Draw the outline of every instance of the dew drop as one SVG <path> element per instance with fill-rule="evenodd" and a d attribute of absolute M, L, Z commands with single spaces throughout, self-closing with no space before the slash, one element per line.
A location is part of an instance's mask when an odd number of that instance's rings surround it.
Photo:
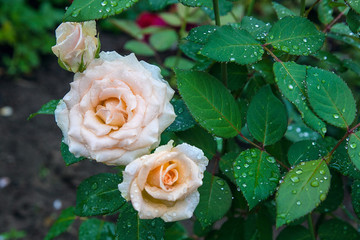
<path fill-rule="evenodd" d="M 299 169 L 295 171 L 297 175 L 298 174 L 299 175 L 303 173 L 303 170 L 301 169 Z"/>
<path fill-rule="evenodd" d="M 291 90 L 295 89 L 294 88 L 294 86 L 290 84 L 289 86 L 288 84 L 288 89 Z"/>
<path fill-rule="evenodd" d="M 101 2 L 101 6 L 105 6 L 109 3 L 105 0 Z"/>
<path fill-rule="evenodd" d="M 355 149 L 357 146 L 357 144 L 355 143 L 351 143 L 350 146 L 350 148 Z"/>
<path fill-rule="evenodd" d="M 295 183 L 299 182 L 300 180 L 298 176 L 293 175 L 293 176 L 290 177 L 290 180 Z"/>
<path fill-rule="evenodd" d="M 266 159 L 269 163 L 275 163 L 275 158 L 270 156 L 267 156 Z"/>
<path fill-rule="evenodd" d="M 92 184 L 91 188 L 94 190 L 96 190 L 98 186 L 98 185 L 99 184 L 96 183 Z"/>
<path fill-rule="evenodd" d="M 76 10 L 72 12 L 71 16 L 73 17 L 77 17 L 78 16 L 80 11 L 78 10 Z"/>
<path fill-rule="evenodd" d="M 315 180 L 316 181 L 313 181 L 309 184 L 313 187 L 318 187 L 319 186 L 319 182 Z"/>
<path fill-rule="evenodd" d="M 339 115 L 337 114 L 333 114 L 333 117 L 336 119 L 340 118 L 339 117 Z"/>
<path fill-rule="evenodd" d="M 325 170 L 322 169 L 318 172 L 322 175 L 326 174 L 325 173 Z"/>
<path fill-rule="evenodd" d="M 323 201 L 326 199 L 326 193 L 325 195 L 324 193 L 320 195 L 320 200 Z"/>
<path fill-rule="evenodd" d="M 216 182 L 218 184 L 221 186 L 224 186 L 225 184 L 225 182 L 221 179 L 217 179 Z"/>
<path fill-rule="evenodd" d="M 295 203 L 299 206 L 302 204 L 300 203 L 302 202 L 298 201 Z"/>

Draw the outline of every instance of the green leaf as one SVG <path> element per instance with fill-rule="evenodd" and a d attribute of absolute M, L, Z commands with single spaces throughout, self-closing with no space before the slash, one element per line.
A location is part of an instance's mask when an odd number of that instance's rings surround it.
<path fill-rule="evenodd" d="M 360 218 L 360 179 L 356 179 L 352 184 L 351 189 L 351 200 L 353 207 L 354 210 L 358 218 Z"/>
<path fill-rule="evenodd" d="M 80 157 L 78 158 L 73 155 L 69 150 L 69 149 L 68 145 L 63 142 L 61 142 L 61 144 L 60 148 L 62 157 L 66 164 L 66 166 L 68 166 L 75 163 L 79 162 L 87 158 L 83 157 Z"/>
<path fill-rule="evenodd" d="M 337 240 L 341 239 L 352 240 L 357 240 L 360 238 L 360 234 L 349 224 L 348 223 L 338 219 L 331 219 L 327 221 L 320 225 L 318 232 L 318 234 L 321 240 Z"/>
<path fill-rule="evenodd" d="M 234 170 L 233 166 L 236 159 L 238 158 L 239 154 L 238 154 L 234 152 L 229 152 L 222 156 L 219 162 L 219 167 L 222 173 L 227 177 L 235 184 L 236 184 L 236 181 L 234 175 Z"/>
<path fill-rule="evenodd" d="M 294 16 L 296 15 L 293 11 L 282 5 L 276 2 L 272 2 L 273 7 L 279 19 L 282 19 L 283 17 L 290 16 Z"/>
<path fill-rule="evenodd" d="M 130 20 L 118 19 L 113 18 L 108 20 L 108 21 L 112 24 L 117 28 L 118 28 L 122 31 L 128 34 L 134 38 L 139 40 L 143 39 L 144 36 L 143 35 L 142 30 L 135 22 Z"/>
<path fill-rule="evenodd" d="M 296 106 L 300 113 L 305 123 L 311 128 L 318 132 L 323 136 L 324 136 L 327 130 L 325 123 L 321 120 L 313 113 L 309 107 L 308 102 L 306 98 L 307 95 L 305 91 L 306 66 L 297 64 L 294 62 L 274 62 L 273 70 L 276 78 L 277 84 L 279 88 L 286 98 Z"/>
<path fill-rule="evenodd" d="M 159 218 L 151 219 L 139 219 L 137 212 L 133 208 L 129 203 L 124 205 L 121 209 L 117 223 L 117 231 L 116 229 L 117 236 L 116 240 L 133 240 L 154 239 L 162 239 L 164 236 L 164 221 Z"/>
<path fill-rule="evenodd" d="M 289 140 L 293 142 L 296 142 L 304 140 L 316 140 L 322 137 L 316 132 L 309 128 L 304 124 L 302 122 L 300 123 L 293 123 L 289 124 L 287 130 L 285 134 L 285 137 Z"/>
<path fill-rule="evenodd" d="M 155 55 L 155 51 L 146 43 L 141 41 L 133 40 L 127 41 L 123 48 L 138 55 L 147 56 L 153 56 Z"/>
<path fill-rule="evenodd" d="M 120 0 L 74 0 L 71 5 L 67 10 L 64 16 L 64 22 L 80 22 L 98 19 L 104 18 L 118 14 L 129 8 L 135 4 L 139 0 L 126 0 L 128 1 Z"/>
<path fill-rule="evenodd" d="M 259 73 L 266 81 L 267 83 L 271 84 L 275 83 L 274 79 L 273 66 L 273 62 L 268 58 L 266 58 L 256 63 L 252 66 L 252 70 L 253 69 Z"/>
<path fill-rule="evenodd" d="M 56 237 L 65 232 L 74 221 L 76 218 L 76 216 L 74 214 L 74 207 L 71 207 L 64 209 L 61 213 L 59 217 L 54 223 L 47 234 L 45 238 L 45 240 L 50 240 Z"/>
<path fill-rule="evenodd" d="M 261 60 L 264 51 L 260 44 L 250 33 L 245 30 L 232 27 L 227 25 L 228 26 L 223 26 L 217 29 L 214 33 L 210 35 L 207 42 L 201 51 L 201 54 L 215 60 L 219 62 L 235 62 L 239 64 L 247 64 L 256 62 Z"/>
<path fill-rule="evenodd" d="M 24 231 L 20 231 L 15 229 L 11 229 L 10 231 L 0 233 L 0 239 L 5 240 L 10 240 L 24 238 L 26 237 L 26 232 Z"/>
<path fill-rule="evenodd" d="M 332 175 L 331 179 L 330 188 L 327 197 L 316 209 L 318 211 L 322 213 L 327 213 L 335 211 L 340 205 L 343 201 L 344 197 L 344 192 L 342 179 L 340 174 L 336 174 L 333 172 L 330 174 Z"/>
<path fill-rule="evenodd" d="M 170 226 L 172 227 L 167 228 L 165 231 L 164 239 L 167 240 L 183 240 L 187 238 L 187 232 L 183 225 L 178 222 L 175 222 L 175 223 Z"/>
<path fill-rule="evenodd" d="M 302 17 L 297 17 L 289 16 L 281 19 L 273 25 L 267 37 L 267 43 L 272 45 L 276 49 L 278 49 L 293 55 L 308 55 L 317 51 L 321 48 L 324 42 L 325 36 L 322 32 L 318 31 L 313 23 L 307 19 Z"/>
<path fill-rule="evenodd" d="M 89 216 L 111 214 L 117 211 L 126 201 L 122 197 L 118 189 L 118 185 L 122 180 L 119 175 L 107 173 L 102 173 L 86 179 L 78 186 L 77 190 L 76 203 L 75 214 L 79 216 Z"/>
<path fill-rule="evenodd" d="M 184 131 L 194 126 L 195 126 L 196 122 L 191 115 L 185 104 L 183 100 L 179 99 L 172 99 L 171 102 L 174 108 L 175 114 L 176 114 L 176 118 L 172 124 L 165 130 L 167 131 Z"/>
<path fill-rule="evenodd" d="M 344 66 L 349 69 L 356 73 L 359 77 L 360 75 L 360 65 L 356 62 L 351 59 L 344 59 L 343 62 Z"/>
<path fill-rule="evenodd" d="M 287 128 L 287 117 L 286 110 L 284 106 L 279 99 L 274 96 L 269 85 L 267 85 L 259 90 L 257 94 L 251 100 L 247 114 L 247 124 L 250 132 L 253 137 L 257 140 L 265 145 L 270 145 L 276 142 L 282 138 Z"/>
<path fill-rule="evenodd" d="M 188 35 L 185 39 L 192 42 L 200 44 L 202 44 L 202 45 L 206 43 L 210 35 L 214 33 L 219 27 L 218 26 L 208 25 L 204 25 L 202 26 L 196 27 L 191 29 Z"/>
<path fill-rule="evenodd" d="M 332 156 L 331 162 L 330 163 L 330 167 L 340 172 L 343 176 L 348 176 L 355 179 L 360 179 L 360 172 L 351 161 L 346 149 L 346 144 L 344 141 L 337 149 Z"/>
<path fill-rule="evenodd" d="M 264 23 L 264 22 L 253 17 L 245 16 L 244 16 L 241 21 L 241 28 L 242 28 L 248 31 L 252 36 L 258 40 L 264 40 L 269 31 L 271 27 L 270 23 Z"/>
<path fill-rule="evenodd" d="M 232 137 L 241 132 L 241 115 L 234 98 L 224 86 L 215 78 L 209 74 L 204 72 L 188 71 L 176 71 L 178 85 L 179 91 L 188 108 L 194 117 L 200 124 L 203 127 L 215 135 L 226 138 Z"/>
<path fill-rule="evenodd" d="M 349 28 L 350 28 L 352 32 L 357 33 L 360 31 L 360 15 L 358 15 L 355 11 L 351 10 L 350 10 L 347 15 L 346 20 L 347 24 L 348 22 Z"/>
<path fill-rule="evenodd" d="M 277 211 L 276 224 L 277 227 L 287 224 L 300 217 L 301 217 L 310 212 L 323 201 L 325 200 L 330 186 L 330 180 L 331 176 L 328 167 L 323 159 L 315 160 L 306 162 L 302 162 L 294 168 L 289 171 L 286 175 L 283 182 L 280 185 L 276 198 Z"/>
<path fill-rule="evenodd" d="M 152 34 L 149 39 L 151 45 L 158 51 L 164 51 L 169 49 L 177 42 L 178 38 L 176 31 L 172 29 L 168 29 Z"/>
<path fill-rule="evenodd" d="M 244 230 L 243 224 L 244 220 L 241 218 L 237 218 L 231 217 L 233 218 L 229 218 L 220 228 L 218 233 L 219 235 L 217 239 L 222 240 L 220 239 L 233 240 L 243 240 Z"/>
<path fill-rule="evenodd" d="M 82 223 L 79 229 L 79 240 L 110 240 L 115 239 L 116 236 L 115 231 L 115 224 L 98 219 L 94 218 L 92 218 L 87 220 Z"/>
<path fill-rule="evenodd" d="M 306 227 L 299 225 L 295 225 L 297 226 L 291 226 L 287 227 L 281 231 L 276 240 L 290 240 L 288 239 L 295 240 L 312 240 L 312 238 L 309 230 L 305 228 Z"/>
<path fill-rule="evenodd" d="M 327 34 L 327 38 L 328 37 L 335 39 L 339 41 L 350 45 L 358 49 L 360 49 L 360 39 L 350 30 L 349 26 L 343 23 L 338 23 L 332 26 L 331 31 Z"/>
<path fill-rule="evenodd" d="M 204 7 L 213 8 L 213 5 L 212 0 L 180 0 L 178 1 L 186 6 L 191 7 Z"/>
<path fill-rule="evenodd" d="M 360 2 L 357 0 L 347 0 L 347 2 L 353 10 L 355 10 L 359 15 L 360 13 Z"/>
<path fill-rule="evenodd" d="M 182 140 L 187 143 L 191 145 L 193 145 L 201 149 L 204 153 L 207 158 L 211 160 L 216 154 L 216 150 L 217 146 L 213 136 L 205 130 L 198 126 L 196 126 L 192 128 L 185 131 L 175 133 Z"/>
<path fill-rule="evenodd" d="M 172 26 L 179 27 L 181 26 L 182 21 L 180 17 L 179 16 L 172 13 L 170 13 L 164 12 L 159 14 L 162 19 L 168 24 Z"/>
<path fill-rule="evenodd" d="M 307 90 L 310 104 L 317 115 L 329 123 L 335 126 L 344 128 L 349 126 L 353 121 L 355 117 L 356 107 L 354 99 L 350 89 L 342 79 L 335 74 L 328 71 L 312 67 L 308 67 L 306 80 L 307 84 Z"/>
<path fill-rule="evenodd" d="M 245 240 L 272 240 L 272 234 L 273 236 L 272 227 L 272 217 L 266 209 L 267 208 L 260 208 L 260 209 L 255 212 L 257 213 L 250 214 L 247 218 L 244 224 L 244 229 L 243 233 L 244 237 Z"/>
<path fill-rule="evenodd" d="M 161 10 L 166 7 L 166 6 L 171 4 L 174 3 L 174 0 L 147 0 L 149 5 L 149 9 L 147 9 L 153 11 L 157 11 Z"/>
<path fill-rule="evenodd" d="M 235 63 L 228 63 L 227 66 L 227 88 L 232 91 L 235 91 L 243 88 L 247 81 L 248 73 L 246 66 L 239 65 Z M 220 80 L 222 76 L 221 75 L 221 64 L 219 63 L 214 63 L 210 70 L 210 74 L 214 76 Z"/>
<path fill-rule="evenodd" d="M 227 183 L 222 179 L 216 176 L 212 176 L 209 172 L 205 172 L 203 181 L 203 185 L 198 189 L 200 194 L 200 201 L 194 213 L 197 218 L 201 224 L 203 228 L 205 228 L 223 217 L 229 209 L 231 205 L 232 199 L 231 191 Z"/>
<path fill-rule="evenodd" d="M 261 201 L 265 199 L 271 195 L 275 190 L 278 184 L 280 177 L 280 172 L 276 162 L 275 158 L 264 152 L 257 149 L 249 149 L 240 153 L 240 154 L 234 163 L 234 175 L 238 186 L 241 190 L 248 203 L 250 210 L 254 207 Z"/>
<path fill-rule="evenodd" d="M 171 69 L 176 69 L 174 68 L 185 70 L 191 69 L 194 65 L 195 64 L 191 61 L 187 59 L 183 58 L 179 58 L 175 56 L 170 56 L 165 59 L 164 64 L 167 67 Z"/>
<path fill-rule="evenodd" d="M 35 113 L 30 114 L 30 116 L 26 119 L 29 120 L 38 115 L 39 114 L 46 114 L 53 115 L 56 108 L 60 100 L 50 100 L 49 102 L 45 104 Z"/>
<path fill-rule="evenodd" d="M 348 145 L 348 153 L 353 164 L 360 170 L 360 132 L 357 132 L 352 134 L 351 133 Z"/>
<path fill-rule="evenodd" d="M 288 155 L 288 162 L 293 166 L 300 164 L 302 162 L 309 161 L 314 159 L 318 159 L 320 157 L 325 157 L 328 153 L 329 151 L 326 145 L 326 143 L 321 140 L 317 141 L 314 141 L 306 140 L 304 141 L 300 141 L 295 143 L 289 148 Z"/>
<path fill-rule="evenodd" d="M 328 24 L 334 19 L 332 15 L 333 13 L 333 9 L 329 4 L 329 0 L 323 0 L 319 2 L 318 9 L 317 8 L 319 20 L 324 24 Z"/>

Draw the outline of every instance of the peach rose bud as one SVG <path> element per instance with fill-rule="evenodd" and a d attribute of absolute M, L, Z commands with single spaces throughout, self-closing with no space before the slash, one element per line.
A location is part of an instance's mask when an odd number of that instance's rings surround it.
<path fill-rule="evenodd" d="M 97 33 L 96 28 L 96 21 L 79 22 L 65 22 L 59 25 L 56 31 L 56 45 L 52 47 L 53 53 L 58 57 L 60 66 L 69 71 L 74 72 L 82 72 L 93 59 L 95 58 L 100 46 L 98 38 L 96 37 Z"/>
<path fill-rule="evenodd" d="M 191 145 L 184 143 L 175 147 L 172 146 L 173 141 L 170 141 L 167 145 L 157 148 L 153 154 L 143 156 L 135 160 L 126 166 L 123 176 L 123 182 L 118 185 L 119 190 L 124 198 L 132 203 L 134 209 L 138 211 L 140 219 L 151 219 L 159 217 L 168 222 L 177 221 L 190 218 L 199 202 L 199 193 L 197 190 L 202 184 L 203 175 L 209 160 L 204 155 L 203 151 Z"/>
<path fill-rule="evenodd" d="M 76 73 L 70 90 L 60 102 L 55 111 L 55 119 L 63 134 L 65 143 L 69 146 L 69 151 L 78 157 L 83 156 L 110 165 L 125 165 L 142 155 L 147 154 L 159 145 L 161 133 L 174 121 L 176 116 L 172 105 L 170 101 L 173 96 L 174 91 L 165 80 L 163 80 L 158 67 L 136 59 L 135 55 L 122 56 L 115 52 L 100 52 L 100 58 L 94 59 L 83 73 Z"/>

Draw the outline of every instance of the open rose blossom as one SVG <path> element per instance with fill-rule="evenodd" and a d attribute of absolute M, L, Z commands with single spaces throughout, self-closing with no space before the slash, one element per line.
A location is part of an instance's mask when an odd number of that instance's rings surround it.
<path fill-rule="evenodd" d="M 208 163 L 208 160 L 200 149 L 184 143 L 175 147 L 172 146 L 172 140 L 167 145 L 157 148 L 153 154 L 143 156 L 139 158 L 127 165 L 123 174 L 123 182 L 118 186 L 122 195 L 126 200 L 131 201 L 133 206 L 138 212 L 141 219 L 152 219 L 160 216 L 166 222 L 176 221 L 190 218 L 199 202 L 199 193 L 196 189 L 202 185 L 203 174 Z"/>
<path fill-rule="evenodd" d="M 60 102 L 55 111 L 56 122 L 62 131 L 65 143 L 69 146 L 69 151 L 78 157 L 82 156 L 111 165 L 125 165 L 140 156 L 147 153 L 159 145 L 160 134 L 173 122 L 176 116 L 170 101 L 174 93 L 166 81 L 162 79 L 159 68 L 143 61 L 139 62 L 133 53 L 124 57 L 113 51 L 100 53 L 100 58 L 93 60 L 83 73 L 76 73 L 70 90 Z"/>
<path fill-rule="evenodd" d="M 96 53 L 98 49 L 98 40 L 96 36 L 97 33 L 96 28 L 96 21 L 88 21 L 79 23 L 75 22 L 67 22 L 60 24 L 56 31 L 56 45 L 52 47 L 53 53 L 59 58 L 59 62 L 63 67 L 69 71 L 76 72 L 84 70 L 89 63 L 95 58 Z"/>

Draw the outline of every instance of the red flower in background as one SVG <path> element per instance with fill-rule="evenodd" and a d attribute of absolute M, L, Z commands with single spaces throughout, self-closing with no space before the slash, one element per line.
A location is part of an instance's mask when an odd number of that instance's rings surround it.
<path fill-rule="evenodd" d="M 157 14 L 145 12 L 141 14 L 140 14 L 136 20 L 136 24 L 137 23 L 139 27 L 144 28 L 151 26 L 167 26 L 167 23 Z"/>

